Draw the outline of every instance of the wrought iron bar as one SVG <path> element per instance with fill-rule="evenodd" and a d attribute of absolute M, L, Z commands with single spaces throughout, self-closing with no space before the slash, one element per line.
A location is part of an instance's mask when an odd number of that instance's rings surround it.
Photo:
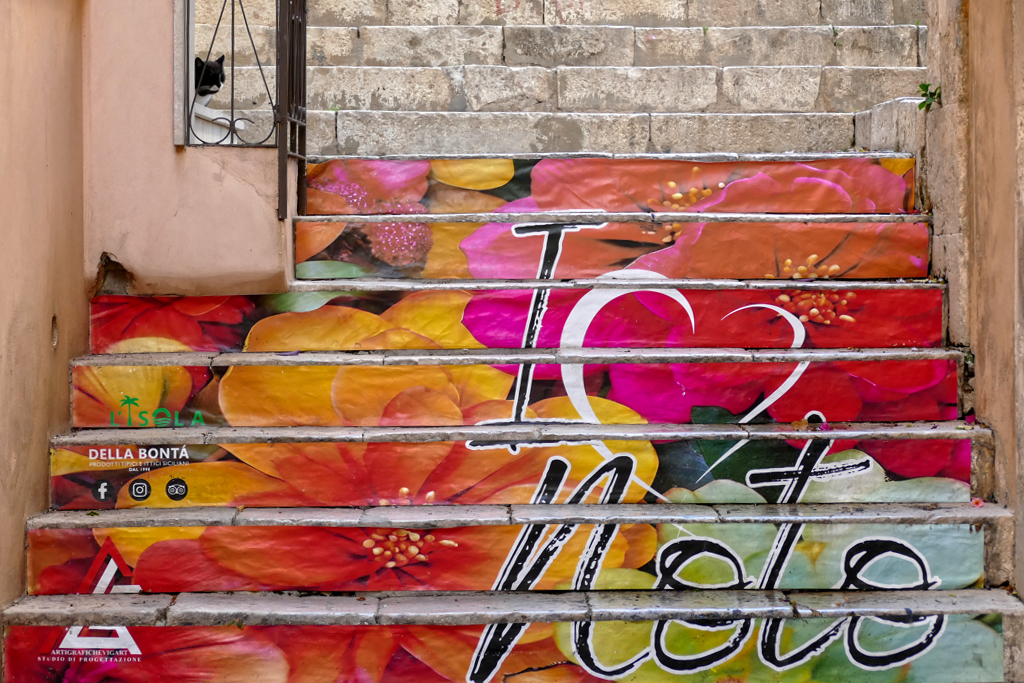
<path fill-rule="evenodd" d="M 306 129 L 306 0 L 279 0 L 277 43 L 278 54 L 277 73 L 278 103 L 275 109 L 275 122 L 278 131 L 279 197 L 278 214 L 280 221 L 288 218 L 288 159 L 295 158 L 298 162 L 297 187 L 298 214 L 303 214 L 305 209 Z"/>
<path fill-rule="evenodd" d="M 256 123 L 250 118 L 236 116 L 235 88 L 235 73 L 237 49 L 236 36 L 237 21 L 240 14 L 248 39 L 271 109 L 275 109 L 275 98 L 267 81 L 263 63 L 250 26 L 243 0 L 222 0 L 209 46 L 200 51 L 199 59 L 204 63 L 192 88 L 185 113 L 186 145 L 226 145 L 244 147 L 266 147 L 277 129 L 273 125 L 262 139 L 245 141 L 239 133 L 245 130 L 240 122 Z M 203 101 L 199 101 L 199 86 L 210 67 L 218 35 L 225 24 L 228 2 L 232 2 L 227 29 L 231 32 L 229 40 L 231 61 L 230 66 L 225 69 L 231 76 L 228 88 L 230 99 L 226 116 L 211 116 L 211 111 L 205 107 L 210 96 L 206 94 Z M 224 128 L 226 132 L 215 139 L 206 139 L 196 128 L 196 113 L 202 113 L 201 117 Z M 186 13 L 185 44 L 192 44 L 194 27 L 192 13 Z M 184 65 L 184 83 L 192 82 L 195 66 L 190 56 Z M 205 134 L 209 137 L 208 129 Z"/>

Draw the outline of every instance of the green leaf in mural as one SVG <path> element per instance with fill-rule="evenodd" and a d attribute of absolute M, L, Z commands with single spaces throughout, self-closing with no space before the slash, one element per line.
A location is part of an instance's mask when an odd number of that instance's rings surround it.
<path fill-rule="evenodd" d="M 309 312 L 320 308 L 330 301 L 341 296 L 351 295 L 353 293 L 332 291 L 333 292 L 293 292 L 269 295 L 263 299 L 263 304 L 272 311 L 276 313 L 293 312 Z"/>
<path fill-rule="evenodd" d="M 711 476 L 715 479 L 728 479 L 745 484 L 747 472 L 752 469 L 790 467 L 795 464 L 799 455 L 799 451 L 782 440 L 751 440 L 731 454 L 723 461 L 716 465 L 710 476 L 697 483 L 711 482 Z M 698 449 L 709 467 L 718 461 L 737 442 L 731 441 L 717 441 L 703 440 L 696 443 Z M 776 502 L 782 487 L 764 487 L 758 491 L 770 502 Z"/>
<path fill-rule="evenodd" d="M 318 261 L 309 261 L 296 264 L 296 278 L 301 279 L 348 279 L 362 277 L 368 274 L 366 270 L 355 264 L 334 261 L 320 260 Z"/>

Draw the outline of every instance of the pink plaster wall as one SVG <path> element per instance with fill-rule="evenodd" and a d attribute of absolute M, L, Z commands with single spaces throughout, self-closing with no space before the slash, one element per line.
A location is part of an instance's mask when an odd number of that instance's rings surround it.
<path fill-rule="evenodd" d="M 80 266 L 83 258 L 81 56 L 82 0 L 3 0 L 0 4 L 0 168 L 0 608 L 23 592 L 25 577 L 24 543 L 26 517 L 44 511 L 48 503 L 48 438 L 69 428 L 69 358 L 87 352 L 87 293 Z M 57 339 L 53 344 L 52 321 L 56 321 Z"/>
<path fill-rule="evenodd" d="M 277 151 L 270 149 L 178 148 L 173 145 L 173 0 L 88 0 L 85 18 L 84 70 L 85 92 L 85 244 L 84 265 L 86 277 L 94 277 L 102 253 L 107 252 L 133 274 L 136 293 L 223 294 L 283 291 L 286 287 L 286 227 L 277 220 Z"/>

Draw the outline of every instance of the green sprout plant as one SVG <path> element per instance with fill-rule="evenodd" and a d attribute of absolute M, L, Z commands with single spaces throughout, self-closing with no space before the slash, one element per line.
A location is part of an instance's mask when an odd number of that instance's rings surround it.
<path fill-rule="evenodd" d="M 923 83 L 919 85 L 921 91 L 919 96 L 925 98 L 918 106 L 919 109 L 923 109 L 925 112 L 929 112 L 934 104 L 942 105 L 942 99 L 941 86 L 936 86 L 933 90 L 930 83 Z"/>

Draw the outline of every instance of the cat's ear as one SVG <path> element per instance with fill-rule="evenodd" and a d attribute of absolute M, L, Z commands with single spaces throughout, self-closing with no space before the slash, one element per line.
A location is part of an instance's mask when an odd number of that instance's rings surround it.
<path fill-rule="evenodd" d="M 225 56 L 227 55 L 222 55 L 215 61 L 219 64 L 223 65 L 225 60 Z"/>
<path fill-rule="evenodd" d="M 197 68 L 201 68 L 204 64 L 204 62 L 201 58 L 197 57 L 195 57 L 195 65 Z"/>

